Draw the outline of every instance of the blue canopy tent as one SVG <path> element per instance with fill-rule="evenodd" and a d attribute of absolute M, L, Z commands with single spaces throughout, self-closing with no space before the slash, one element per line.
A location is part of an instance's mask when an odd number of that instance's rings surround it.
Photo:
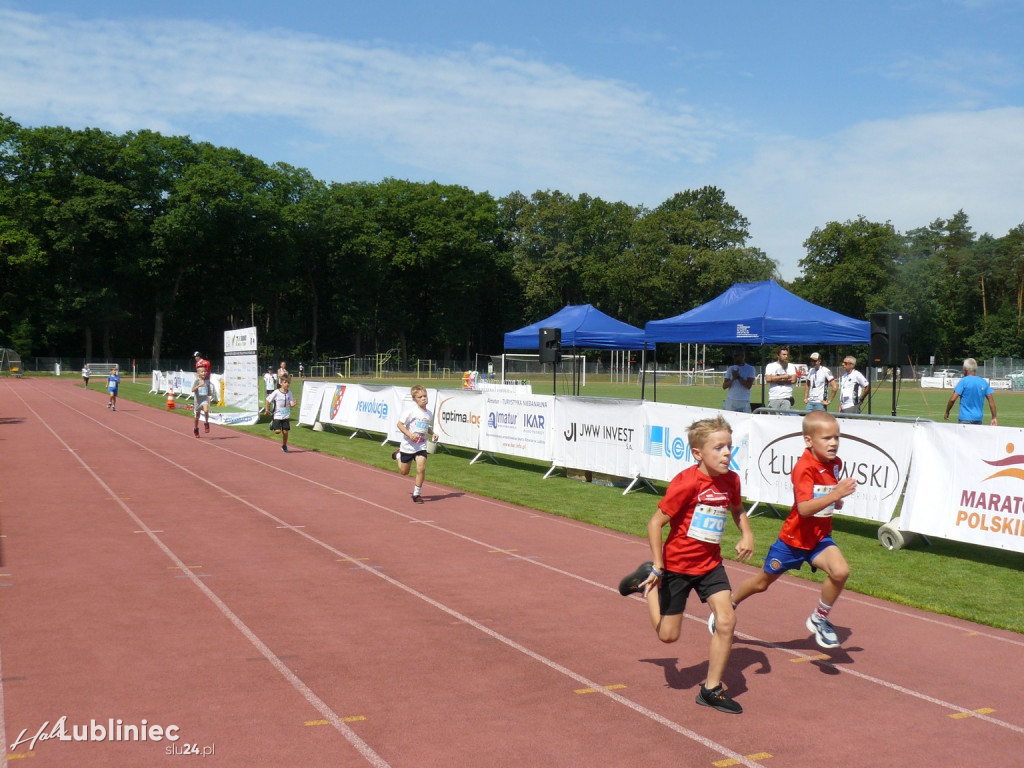
<path fill-rule="evenodd" d="M 561 346 L 576 349 L 645 350 L 645 331 L 613 318 L 588 304 L 584 305 L 569 305 L 547 318 L 504 335 L 504 346 L 505 350 L 536 350 L 540 347 L 539 337 L 541 328 L 558 328 L 561 333 Z M 576 381 L 576 370 L 573 366 L 573 391 L 578 394 L 578 385 Z"/>
<path fill-rule="evenodd" d="M 645 326 L 645 337 L 651 349 L 659 342 L 762 346 L 780 344 L 824 344 L 870 344 L 870 321 L 857 320 L 818 306 L 796 296 L 772 280 L 753 283 L 737 283 L 716 298 L 681 315 L 661 320 L 649 321 Z"/>
<path fill-rule="evenodd" d="M 645 338 L 650 345 L 658 342 L 767 345 L 780 344 L 870 344 L 870 322 L 865 320 L 857 320 L 823 308 L 796 296 L 772 280 L 753 283 L 737 283 L 716 298 L 690 311 L 668 319 L 649 321 L 645 326 Z"/>
<path fill-rule="evenodd" d="M 613 318 L 588 304 L 567 306 L 550 317 L 504 335 L 504 349 L 532 350 L 539 348 L 539 332 L 541 328 L 560 328 L 562 346 L 583 349 L 618 349 L 641 350 L 645 348 L 645 331 Z"/>

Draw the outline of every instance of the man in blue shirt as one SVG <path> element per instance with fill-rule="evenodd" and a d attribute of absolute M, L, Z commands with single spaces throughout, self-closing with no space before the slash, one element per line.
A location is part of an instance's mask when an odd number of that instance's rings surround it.
<path fill-rule="evenodd" d="M 957 383 L 945 409 L 944 419 L 948 420 L 950 411 L 957 398 L 960 398 L 959 414 L 958 423 L 981 424 L 983 416 L 984 402 L 987 398 L 992 417 L 990 422 L 993 426 L 997 425 L 996 407 L 991 386 L 986 380 L 976 376 L 977 364 L 976 359 L 968 358 L 963 361 L 963 378 Z"/>

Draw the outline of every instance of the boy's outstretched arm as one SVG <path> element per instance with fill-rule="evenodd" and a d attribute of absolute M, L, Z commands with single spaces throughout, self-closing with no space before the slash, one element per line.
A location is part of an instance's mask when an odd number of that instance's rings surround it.
<path fill-rule="evenodd" d="M 737 559 L 742 562 L 746 562 L 752 557 L 754 550 L 754 538 L 750 524 L 742 504 L 730 510 L 732 514 L 734 521 L 741 534 L 740 540 L 736 544 Z"/>

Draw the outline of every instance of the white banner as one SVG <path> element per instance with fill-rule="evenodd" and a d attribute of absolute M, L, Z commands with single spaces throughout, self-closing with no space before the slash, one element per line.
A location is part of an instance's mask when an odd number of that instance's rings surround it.
<path fill-rule="evenodd" d="M 1024 429 L 975 425 L 920 423 L 914 435 L 914 461 L 900 518 L 901 529 L 963 542 L 1024 552 L 1024 456 L 1015 446 L 1024 446 Z"/>
<path fill-rule="evenodd" d="M 302 394 L 300 399 L 298 425 L 314 425 L 320 412 L 322 403 L 326 392 L 334 393 L 335 385 L 326 382 L 303 380 Z"/>
<path fill-rule="evenodd" d="M 842 515 L 885 523 L 892 518 L 910 464 L 915 425 L 911 423 L 873 421 L 866 419 L 840 419 L 841 436 L 838 454 L 843 463 L 839 478 L 850 476 L 858 481 L 857 492 L 844 500 Z M 793 502 L 791 475 L 793 467 L 806 448 L 802 433 L 802 419 L 794 415 L 758 414 L 751 422 L 748 471 L 743 495 L 764 502 L 791 507 Z"/>
<path fill-rule="evenodd" d="M 400 402 L 397 388 L 392 386 L 374 386 L 359 384 L 346 384 L 331 399 L 331 409 L 333 410 L 335 398 L 339 400 L 337 413 L 331 422 L 355 429 L 390 435 L 397 422 Z M 323 402 L 327 403 L 326 395 Z"/>
<path fill-rule="evenodd" d="M 619 477 L 634 478 L 641 474 L 643 407 L 642 402 L 629 400 L 556 397 L 554 463 L 565 467 L 590 470 Z"/>
<path fill-rule="evenodd" d="M 553 433 L 555 417 L 555 398 L 551 396 L 484 393 L 484 403 L 481 417 L 480 450 L 548 461 L 553 458 Z"/>
<path fill-rule="evenodd" d="M 322 423 L 344 426 L 341 409 L 347 391 L 355 386 L 351 384 L 328 384 L 322 395 L 318 420 Z"/>
<path fill-rule="evenodd" d="M 437 400 L 433 408 L 435 418 L 434 431 L 438 436 L 440 443 L 478 450 L 480 442 L 480 426 L 485 397 L 480 391 L 442 389 L 436 392 Z"/>
<path fill-rule="evenodd" d="M 682 470 L 696 463 L 691 454 L 687 433 L 689 426 L 695 421 L 722 415 L 733 429 L 733 451 L 730 468 L 738 473 L 744 482 L 743 491 L 746 496 L 745 478 L 746 474 L 751 415 L 737 412 L 723 412 L 715 409 L 651 402 L 643 402 L 640 426 L 642 432 L 640 447 L 641 477 L 669 482 Z"/>
<path fill-rule="evenodd" d="M 226 405 L 250 411 L 261 411 L 265 402 L 260 395 L 263 391 L 261 378 L 258 369 L 256 327 L 237 329 L 224 331 L 225 379 L 224 401 Z"/>

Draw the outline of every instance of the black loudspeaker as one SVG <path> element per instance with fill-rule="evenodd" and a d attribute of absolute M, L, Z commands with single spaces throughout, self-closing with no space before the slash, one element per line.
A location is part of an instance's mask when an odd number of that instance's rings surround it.
<path fill-rule="evenodd" d="M 541 328 L 539 331 L 539 363 L 558 363 L 561 359 L 561 328 Z"/>
<path fill-rule="evenodd" d="M 884 312 L 872 313 L 870 317 L 870 358 L 872 363 L 877 366 L 889 366 L 901 364 L 906 361 L 909 356 L 905 339 L 905 320 L 898 312 Z"/>

